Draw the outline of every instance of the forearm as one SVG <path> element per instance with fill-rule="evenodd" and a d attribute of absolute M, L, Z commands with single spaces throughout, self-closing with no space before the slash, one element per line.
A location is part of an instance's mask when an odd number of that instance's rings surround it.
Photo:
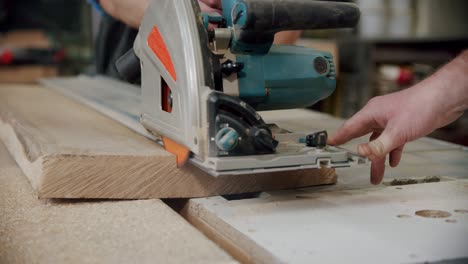
<path fill-rule="evenodd" d="M 139 27 L 146 9 L 149 4 L 149 0 L 135 0 L 131 1 L 127 0 L 100 0 L 100 3 L 103 9 L 110 15 L 115 18 L 132 27 L 137 28 Z M 275 39 L 275 44 L 295 44 L 300 35 L 301 35 L 302 31 L 287 31 L 276 34 Z M 220 12 L 219 7 L 220 9 L 220 1 L 199 1 L 202 11 L 207 13 Z"/>
<path fill-rule="evenodd" d="M 439 113 L 439 120 L 433 120 L 438 122 L 437 126 L 443 126 L 456 120 L 464 111 L 468 109 L 468 50 L 463 52 L 455 59 L 440 69 L 430 77 L 417 85 L 419 90 L 420 94 L 431 93 L 433 98 L 432 99 L 431 107 Z"/>
<path fill-rule="evenodd" d="M 410 88 L 383 96 L 373 98 L 367 105 L 344 124 L 328 142 L 333 145 L 340 145 L 352 139 L 371 133 L 372 135 L 369 143 L 363 143 L 358 146 L 358 151 L 360 155 L 368 157 L 372 161 L 371 172 L 371 183 L 379 184 L 384 174 L 386 156 L 390 155 L 390 163 L 392 167 L 397 166 L 401 158 L 403 147 L 406 143 L 428 134 L 435 130 L 452 122 L 459 118 L 468 107 L 468 51 L 464 51 L 461 55 L 443 67 L 430 77 Z"/>
<path fill-rule="evenodd" d="M 448 107 L 450 107 L 457 111 L 464 111 L 468 109 L 468 50 L 464 50 L 458 57 L 448 64 L 439 70 L 434 76 L 434 77 L 446 91 L 445 96 L 449 97 L 452 104 Z"/>

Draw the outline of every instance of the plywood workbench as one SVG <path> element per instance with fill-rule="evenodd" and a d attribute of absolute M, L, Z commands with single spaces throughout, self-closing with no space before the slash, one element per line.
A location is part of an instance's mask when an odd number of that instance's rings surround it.
<path fill-rule="evenodd" d="M 423 138 L 406 145 L 402 162 L 397 168 L 387 169 L 383 184 L 375 187 L 369 183 L 369 168 L 363 167 L 337 170 L 338 184 L 333 185 L 263 193 L 257 198 L 238 200 L 229 200 L 222 197 L 214 197 L 190 200 L 181 212 L 188 220 L 238 259 L 245 262 L 272 263 L 417 263 L 443 261 L 450 263 L 468 263 L 468 148 L 428 138 Z M 331 132 L 335 131 L 343 121 L 317 112 L 314 121 Z M 295 116 L 294 121 L 285 118 L 284 122 L 294 122 L 298 129 L 307 121 L 308 113 L 291 110 L 290 116 Z M 368 140 L 364 137 L 348 142 L 345 147 L 355 149 L 358 143 Z M 271 112 L 264 115 L 267 120 Z M 414 181 L 418 184 L 405 184 Z"/>
<path fill-rule="evenodd" d="M 0 145 L 0 263 L 188 263 L 224 263 L 247 262 L 270 263 L 355 263 L 418 263 L 428 261 L 455 260 L 461 263 L 468 261 L 468 150 L 460 146 L 424 138 L 408 144 L 400 167 L 386 171 L 385 184 L 378 186 L 370 186 L 368 167 L 337 170 L 339 184 L 283 191 L 264 192 L 254 199 L 230 200 L 220 196 L 186 200 L 166 201 L 173 209 L 159 199 L 124 201 L 103 201 L 37 200 L 26 178 L 2 145 Z M 290 110 L 279 116 L 275 111 L 263 114 L 266 120 L 274 117 L 279 123 L 298 130 L 310 122 L 332 133 L 343 121 L 327 115 L 300 110 Z M 429 176 L 436 176 L 441 181 L 397 186 L 391 183 L 393 179 L 412 179 L 422 181 Z M 366 138 L 361 138 L 348 143 L 346 147 L 353 148 Z M 428 218 L 432 212 L 423 210 L 440 210 L 434 215 L 442 218 Z"/>

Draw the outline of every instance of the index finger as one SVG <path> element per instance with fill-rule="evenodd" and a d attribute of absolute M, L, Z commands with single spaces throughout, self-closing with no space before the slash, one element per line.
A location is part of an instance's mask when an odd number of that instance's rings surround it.
<path fill-rule="evenodd" d="M 372 115 L 368 113 L 365 108 L 357 113 L 347 121 L 343 124 L 333 136 L 328 140 L 328 144 L 335 145 L 340 145 L 345 143 L 352 139 L 363 136 L 373 131 L 378 125 Z"/>

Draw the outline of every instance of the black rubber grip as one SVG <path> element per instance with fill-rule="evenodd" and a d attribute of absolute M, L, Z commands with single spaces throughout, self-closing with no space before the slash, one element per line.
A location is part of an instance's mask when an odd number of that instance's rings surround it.
<path fill-rule="evenodd" d="M 116 69 L 121 76 L 123 78 L 127 81 L 131 83 L 133 83 L 139 80 L 141 72 L 140 60 L 139 59 L 132 48 L 128 51 L 116 61 L 115 65 Z"/>
<path fill-rule="evenodd" d="M 357 5 L 351 3 L 347 3 L 327 1 L 303 0 L 244 0 L 247 10 L 247 19 L 241 30 L 255 32 L 277 32 L 287 30 L 327 29 L 336 28 L 348 28 L 356 26 L 359 21 L 360 15 L 360 11 Z"/>

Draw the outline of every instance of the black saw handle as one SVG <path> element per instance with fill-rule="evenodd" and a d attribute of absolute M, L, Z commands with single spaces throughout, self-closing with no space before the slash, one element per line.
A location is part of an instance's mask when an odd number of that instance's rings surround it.
<path fill-rule="evenodd" d="M 360 10 L 356 4 L 330 1 L 300 0 L 246 0 L 242 1 L 246 8 L 246 20 L 240 28 L 244 31 L 253 32 L 271 32 L 275 33 L 280 31 L 291 30 L 302 30 L 344 28 L 348 28 L 356 26 L 359 21 L 360 15 Z M 240 14 L 236 14 L 236 8 L 234 8 L 233 19 Z"/>

